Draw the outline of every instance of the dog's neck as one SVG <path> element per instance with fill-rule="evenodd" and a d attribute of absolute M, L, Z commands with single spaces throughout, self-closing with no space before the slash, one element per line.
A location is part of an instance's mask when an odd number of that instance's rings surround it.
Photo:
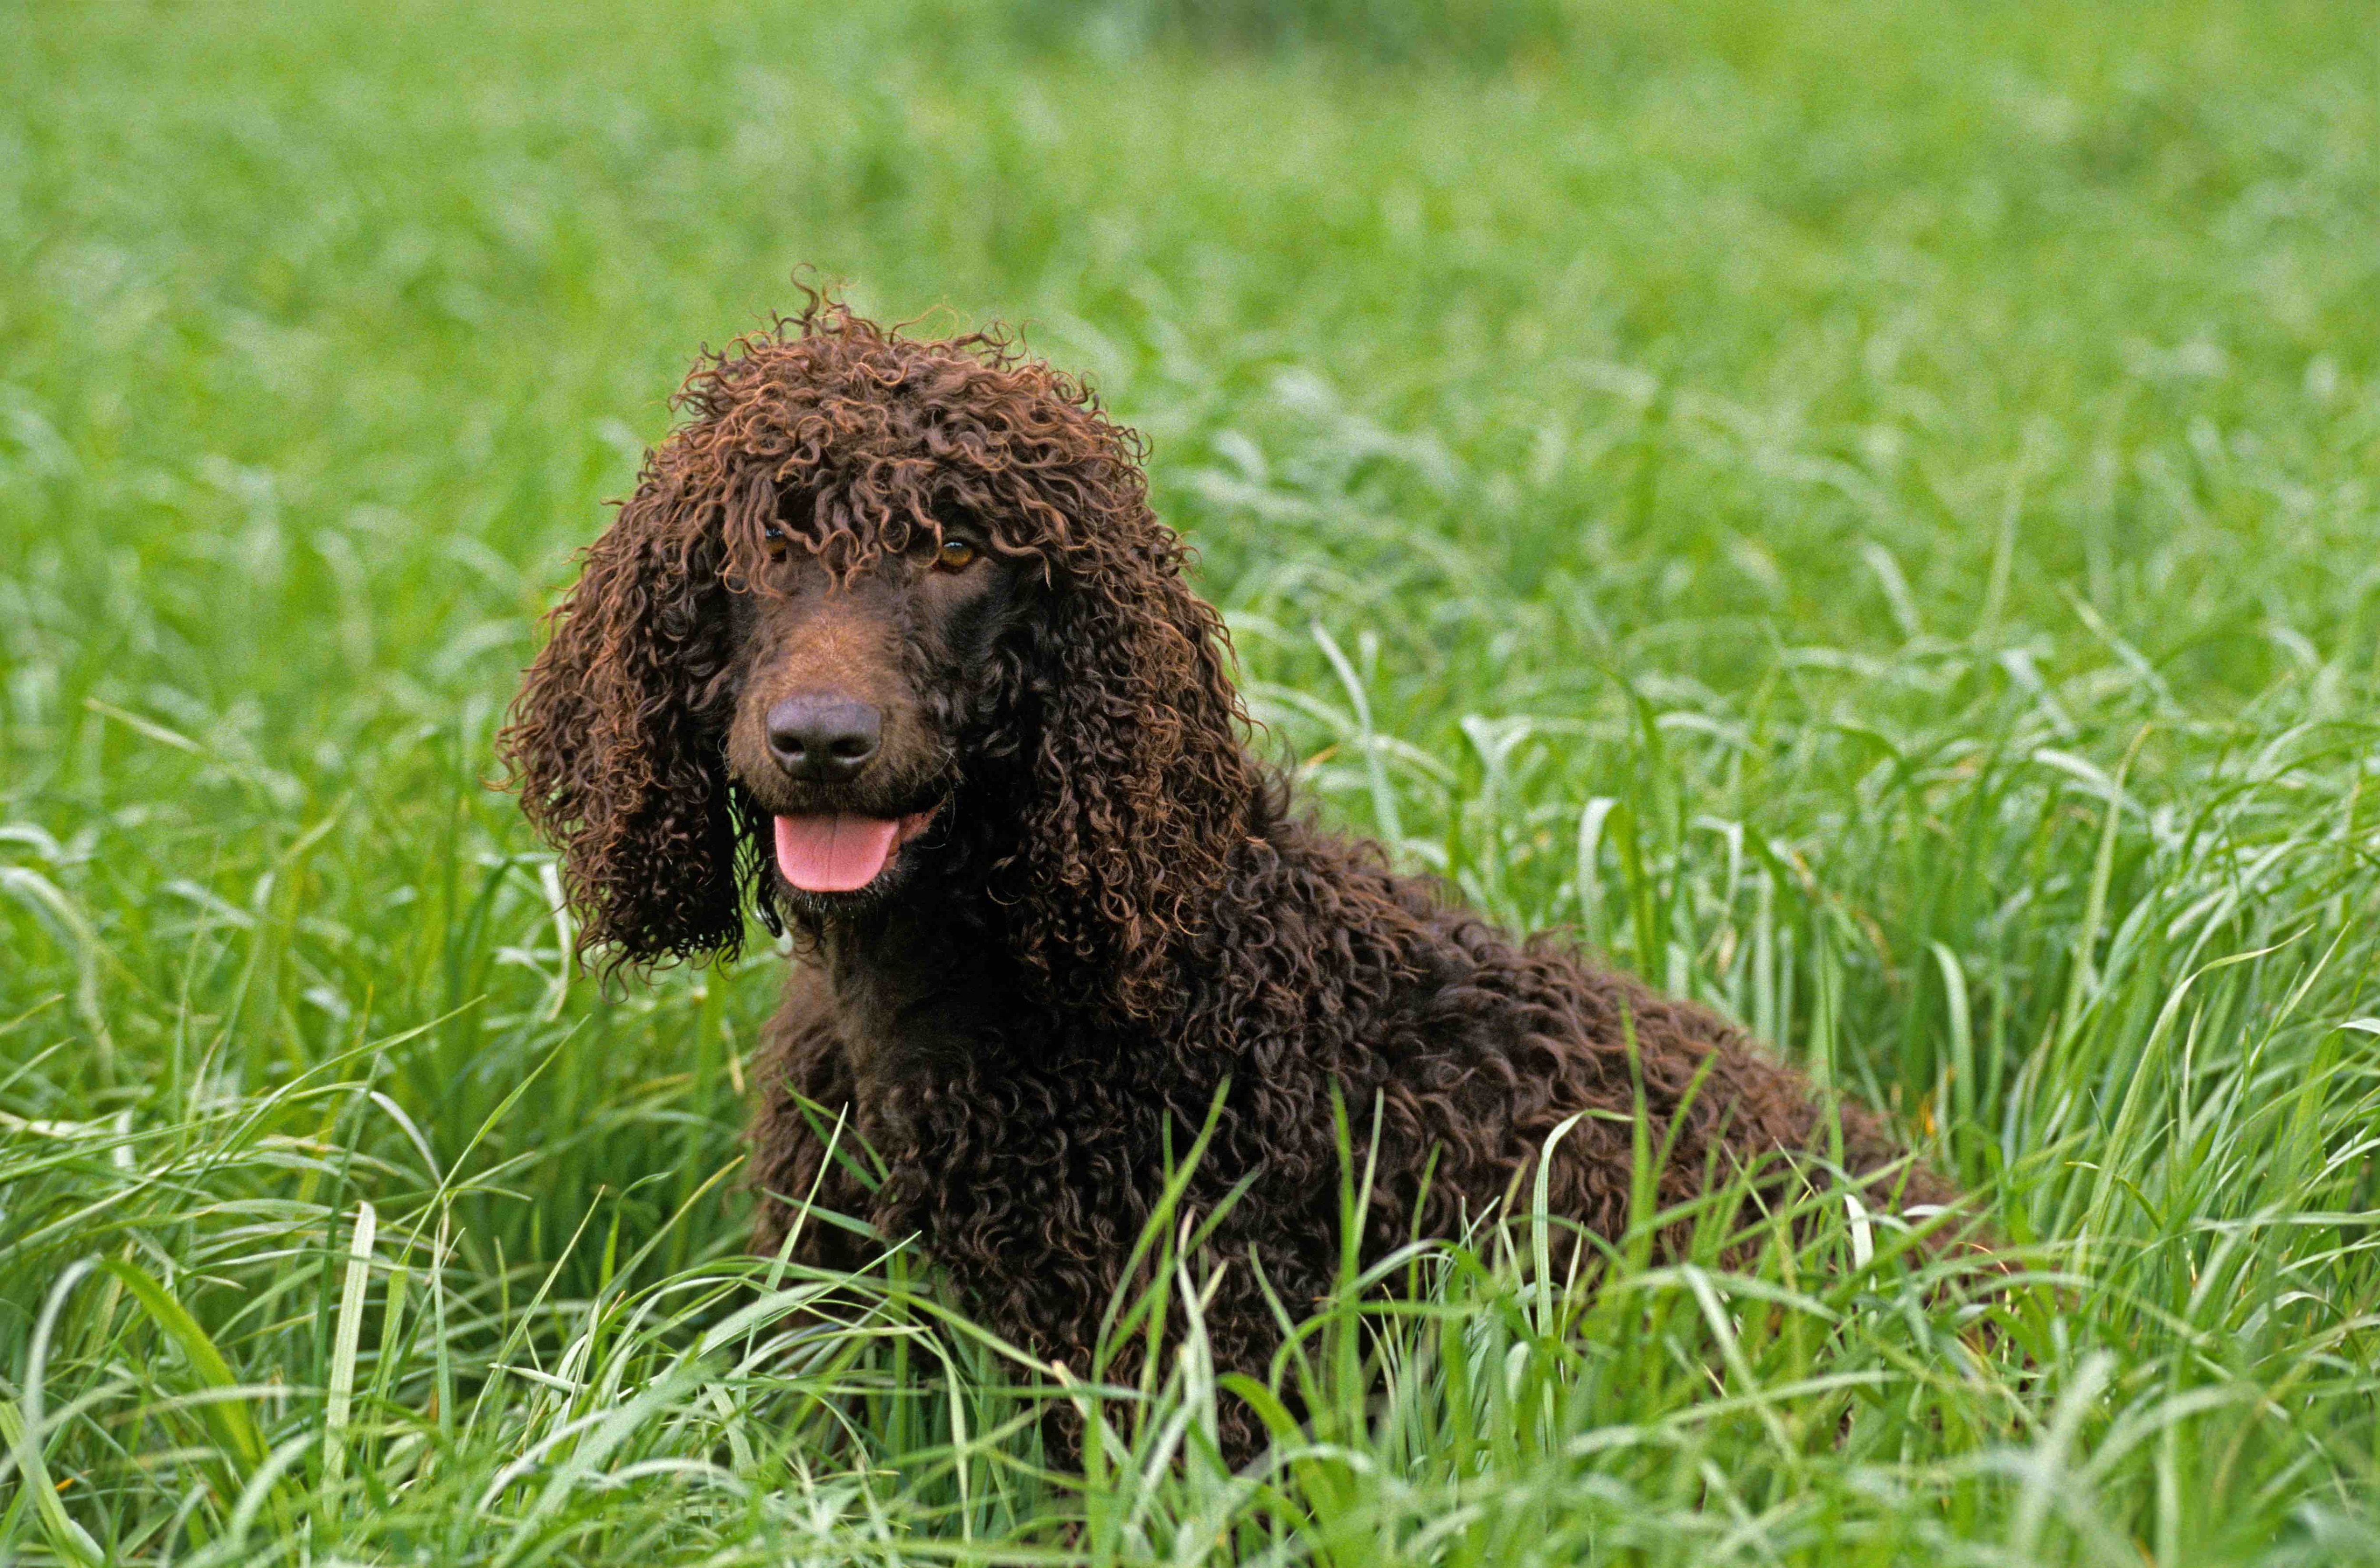
<path fill-rule="evenodd" d="M 964 1075 L 983 1043 L 985 1018 L 998 1016 L 1005 1001 L 997 955 L 990 955 L 967 933 L 971 923 L 951 920 L 934 899 L 912 894 L 852 922 L 832 923 L 819 931 L 814 959 L 832 991 L 854 1079 L 861 1131 L 884 1152 L 897 1157 L 915 1138 L 918 1093 Z"/>
<path fill-rule="evenodd" d="M 863 1104 L 879 1109 L 887 1133 L 902 1130 L 904 1092 L 1019 1072 L 1051 1075 L 1053 1086 L 1142 1076 L 1177 1077 L 1197 1059 L 1192 1077 L 1227 1070 L 1228 1042 L 1217 1056 L 1170 1049 L 1160 1062 L 1138 1059 L 1170 1022 L 1123 1019 L 1100 988 L 1107 968 L 1098 960 L 1045 949 L 1035 956 L 1069 966 L 1057 975 L 1041 971 L 1014 927 L 1028 904 L 1002 898 L 984 868 L 995 858 L 989 846 L 1013 842 L 1023 830 L 1001 820 L 931 858 L 892 898 L 845 919 L 812 922 L 787 911 L 808 959 L 832 990 Z M 1248 841 L 1277 840 L 1285 819 L 1286 793 L 1269 778 L 1250 805 Z M 1184 946 L 1176 961 L 1195 968 L 1199 948 Z M 1184 973 L 1184 1004 L 1202 988 L 1195 976 Z"/>
<path fill-rule="evenodd" d="M 863 1126 L 880 1149 L 911 1134 L 918 1092 L 1022 1071 L 1070 1085 L 1143 1070 L 1131 1045 L 1141 1031 L 1118 1025 L 1094 1004 L 1054 1001 L 1047 980 L 1022 962 L 1009 923 L 1013 911 L 990 892 L 969 856 L 952 864 L 929 866 L 888 901 L 846 920 L 801 924 L 808 959 L 831 986 L 853 1067 Z"/>

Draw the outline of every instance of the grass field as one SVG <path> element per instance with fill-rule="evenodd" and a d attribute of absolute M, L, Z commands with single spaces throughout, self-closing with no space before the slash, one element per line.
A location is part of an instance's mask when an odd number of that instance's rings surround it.
<path fill-rule="evenodd" d="M 45 5 L 0 8 L 0 1562 L 43 1562 L 2303 1563 L 2380 1560 L 2380 66 L 2369 7 L 2320 3 L 1437 5 L 1421 34 L 1364 32 L 1393 7 L 1316 2 L 1304 32 L 1184 29 L 1162 5 L 830 8 Z M 1744 1274 L 1625 1261 L 1595 1297 L 1540 1290 L 1488 1253 L 1435 1260 L 1414 1314 L 1329 1314 L 1309 1374 L 1315 1423 L 1244 1477 L 1200 1449 L 1213 1376 L 1193 1355 L 1114 1427 L 1086 1479 L 1038 1469 L 1027 1374 L 967 1326 L 909 1253 L 841 1287 L 847 1329 L 776 1355 L 822 1282 L 738 1258 L 737 1104 L 775 958 L 601 995 L 563 959 L 550 866 L 489 778 L 491 733 L 575 549 L 627 485 L 688 356 L 789 304 L 798 262 L 885 314 L 1016 322 L 1151 439 L 1160 510 L 1193 536 L 1274 750 L 1329 806 L 1520 925 L 1567 924 L 1651 979 L 1722 1005 L 1819 1075 L 1876 1101 L 1978 1191 L 2034 1272 L 1985 1334 L 1866 1251 L 1848 1216 Z"/>

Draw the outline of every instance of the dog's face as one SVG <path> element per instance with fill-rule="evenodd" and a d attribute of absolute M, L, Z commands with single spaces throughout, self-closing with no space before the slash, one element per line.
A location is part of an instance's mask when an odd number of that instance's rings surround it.
<path fill-rule="evenodd" d="M 778 898 L 790 909 L 818 922 L 843 921 L 882 906 L 947 839 L 965 737 L 983 723 L 995 698 L 995 651 L 1018 617 L 1025 566 L 997 551 L 988 532 L 963 517 L 947 518 L 850 568 L 821 558 L 808 538 L 782 525 L 765 531 L 761 561 L 733 597 L 736 694 L 726 744 L 730 775 L 770 823 Z"/>

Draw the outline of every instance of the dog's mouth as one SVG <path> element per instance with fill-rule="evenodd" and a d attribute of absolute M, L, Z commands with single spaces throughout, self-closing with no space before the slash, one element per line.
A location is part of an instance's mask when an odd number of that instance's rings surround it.
<path fill-rule="evenodd" d="M 843 812 L 776 815 L 773 820 L 775 854 L 780 874 L 793 888 L 810 894 L 851 894 L 866 889 L 881 878 L 902 846 L 927 829 L 941 808 L 940 804 L 897 817 L 875 817 Z"/>

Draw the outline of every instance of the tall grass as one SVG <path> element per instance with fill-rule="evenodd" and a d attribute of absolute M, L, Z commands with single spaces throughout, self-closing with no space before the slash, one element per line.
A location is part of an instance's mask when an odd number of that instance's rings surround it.
<path fill-rule="evenodd" d="M 0 25 L 0 1559 L 37 1562 L 2314 1562 L 2377 1556 L 2374 1253 L 2380 644 L 2380 158 L 2372 37 L 2349 7 L 1686 5 L 1607 13 L 1501 71 L 1111 31 L 1020 41 L 1008 18 L 965 5 L 849 11 L 453 9 L 423 3 L 370 11 L 18 9 Z M 1984 1197 L 2024 1272 L 1978 1321 L 1970 1283 L 1912 1266 L 1885 1225 L 1830 1209 L 1803 1241 L 1664 1261 L 1619 1245 L 1592 1292 L 1533 1274 L 1534 1220 L 1405 1259 L 1412 1306 L 1348 1289 L 1260 1387 L 1307 1410 L 1255 1471 L 1228 1475 L 1201 1444 L 1219 1380 L 1193 1347 L 1134 1389 L 1069 1388 L 974 1328 L 909 1246 L 850 1279 L 743 1258 L 735 1129 L 774 957 L 603 994 L 567 968 L 552 867 L 487 784 L 490 734 L 554 589 L 632 469 L 693 346 L 753 324 L 809 260 L 885 314 L 1015 319 L 1153 439 L 1160 508 L 1197 543 L 1272 750 L 1325 807 L 1518 926 L 1565 925 L 1657 983 L 1708 999 L 1899 1122 Z M 1087 1478 L 1047 1472 L 1035 1413 L 1076 1399 L 1107 1422 Z M 1160 1272 L 1176 1322 L 1200 1282 Z"/>

